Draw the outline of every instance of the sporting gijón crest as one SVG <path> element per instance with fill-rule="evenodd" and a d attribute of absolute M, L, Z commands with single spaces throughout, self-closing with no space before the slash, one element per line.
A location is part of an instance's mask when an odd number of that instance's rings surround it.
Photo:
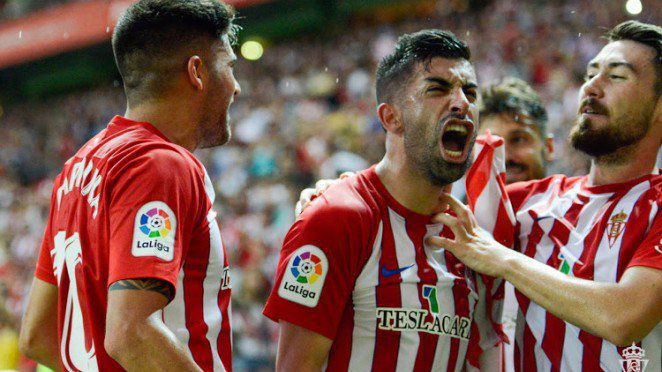
<path fill-rule="evenodd" d="M 621 235 L 625 228 L 625 224 L 629 215 L 622 211 L 614 215 L 610 218 L 610 222 L 607 224 L 608 240 L 611 249 L 620 235 Z"/>

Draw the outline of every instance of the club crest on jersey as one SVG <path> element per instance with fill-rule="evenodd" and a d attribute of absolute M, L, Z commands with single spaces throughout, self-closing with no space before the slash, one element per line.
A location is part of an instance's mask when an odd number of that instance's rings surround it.
<path fill-rule="evenodd" d="M 469 336 L 471 322 L 471 318 L 463 317 L 457 315 L 441 313 L 437 296 L 437 287 L 429 285 L 424 285 L 422 289 L 423 298 L 425 298 L 427 303 L 427 309 L 387 308 L 385 307 L 377 308 L 377 325 L 379 329 L 385 330 L 402 332 L 406 331 L 423 332 L 440 335 L 446 335 L 452 337 L 468 340 Z"/>
<path fill-rule="evenodd" d="M 328 261 L 326 256 L 320 248 L 312 245 L 306 245 L 296 250 L 292 255 L 289 261 L 280 284 L 278 291 L 279 296 L 290 301 L 295 302 L 308 307 L 315 307 L 319 300 L 328 270 Z"/>
<path fill-rule="evenodd" d="M 643 348 L 639 347 L 633 342 L 631 346 L 622 350 L 622 355 L 624 359 L 620 359 L 621 365 L 621 370 L 624 372 L 644 372 L 647 365 L 649 361 L 648 359 L 644 359 L 645 355 L 645 351 Z"/>
<path fill-rule="evenodd" d="M 136 214 L 134 226 L 132 250 L 132 254 L 137 257 L 152 256 L 157 257 L 166 261 L 171 261 L 174 257 L 174 246 L 177 223 L 176 217 L 172 210 L 166 203 L 159 201 L 153 201 L 143 205 Z"/>
<path fill-rule="evenodd" d="M 624 213 L 624 211 L 622 211 L 614 215 L 610 218 L 610 222 L 607 225 L 608 236 L 608 240 L 610 248 L 612 248 L 616 241 L 625 229 L 625 223 L 627 222 L 628 214 Z"/>

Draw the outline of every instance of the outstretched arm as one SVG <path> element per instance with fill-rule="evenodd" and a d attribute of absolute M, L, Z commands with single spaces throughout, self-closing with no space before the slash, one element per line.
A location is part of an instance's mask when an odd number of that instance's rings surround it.
<path fill-rule="evenodd" d="M 449 251 L 465 264 L 474 270 L 488 275 L 500 277 L 510 282 L 527 297 L 556 316 L 586 331 L 620 346 L 626 346 L 646 336 L 662 319 L 662 271 L 646 267 L 632 267 L 626 270 L 618 283 L 602 283 L 568 276 L 534 259 L 507 248 L 497 242 L 486 232 L 478 226 L 471 211 L 456 199 L 449 195 L 444 195 L 444 199 L 454 211 L 457 218 L 443 212 L 435 217 L 436 221 L 449 226 L 455 235 L 455 240 L 438 237 L 429 238 L 431 243 Z"/>

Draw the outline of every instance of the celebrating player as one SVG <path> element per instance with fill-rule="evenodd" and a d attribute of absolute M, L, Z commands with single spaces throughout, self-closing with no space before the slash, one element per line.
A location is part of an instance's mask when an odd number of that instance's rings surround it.
<path fill-rule="evenodd" d="M 425 242 L 426 237 L 449 234 L 441 225 L 430 222 L 431 214 L 439 208 L 438 198 L 444 188 L 462 176 L 469 166 L 478 115 L 476 78 L 467 46 L 448 31 L 425 30 L 399 38 L 395 51 L 380 63 L 377 73 L 378 116 L 387 134 L 385 158 L 376 165 L 335 185 L 301 214 L 286 236 L 280 258 L 275 285 L 265 308 L 265 315 L 280 323 L 277 370 L 318 371 L 326 364 L 327 370 L 456 370 L 468 365 L 500 366 L 501 349 L 498 332 L 499 306 L 487 298 L 492 291 L 465 273 L 464 267 L 450 254 L 430 248 Z"/>
<path fill-rule="evenodd" d="M 545 169 L 548 162 L 552 161 L 554 152 L 553 139 L 547 132 L 547 112 L 536 92 L 525 82 L 516 78 L 508 77 L 498 83 L 488 86 L 481 90 L 480 115 L 480 132 L 488 130 L 493 134 L 503 138 L 505 142 L 506 168 L 506 183 L 540 179 L 545 177 Z"/>
<path fill-rule="evenodd" d="M 588 65 L 586 80 L 581 89 L 579 115 L 570 136 L 573 146 L 593 158 L 589 175 L 581 177 L 552 176 L 542 180 L 511 184 L 507 189 L 517 218 L 516 247 L 521 253 L 502 247 L 476 225 L 471 211 L 449 196 L 444 197 L 453 207 L 459 218 L 441 213 L 435 220 L 451 227 L 456 240 L 434 237 L 430 239 L 434 244 L 451 252 L 472 269 L 510 281 L 518 291 L 519 312 L 516 336 L 516 367 L 520 370 L 619 370 L 624 359 L 631 357 L 648 360 L 651 370 L 660 370 L 662 347 L 661 313 L 662 303 L 662 210 L 662 177 L 655 167 L 656 157 L 662 141 L 662 28 L 629 20 L 607 32 L 609 42 Z M 634 342 L 638 344 L 634 347 L 622 350 Z"/>
<path fill-rule="evenodd" d="M 141 0 L 130 7 L 117 24 L 112 41 L 116 62 L 123 79 L 127 102 L 126 115 L 113 118 L 106 128 L 84 145 L 64 166 L 54 185 L 48 222 L 21 332 L 20 342 L 22 353 L 56 370 L 231 370 L 230 289 L 227 259 L 213 209 L 214 191 L 204 167 L 191 153 L 194 149 L 222 145 L 230 138 L 228 110 L 239 88 L 231 70 L 236 58 L 229 43 L 234 33 L 232 8 L 218 1 Z"/>

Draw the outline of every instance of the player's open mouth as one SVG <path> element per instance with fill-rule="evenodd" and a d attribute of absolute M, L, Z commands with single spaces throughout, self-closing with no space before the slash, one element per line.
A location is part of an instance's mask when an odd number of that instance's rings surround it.
<path fill-rule="evenodd" d="M 582 115 L 583 116 L 587 117 L 588 116 L 606 116 L 607 113 L 602 109 L 595 107 L 590 106 L 592 105 L 585 105 L 580 111 Z"/>
<path fill-rule="evenodd" d="M 457 119 L 450 119 L 445 123 L 441 139 L 441 152 L 442 156 L 447 162 L 458 163 L 463 163 L 467 158 L 469 151 L 469 144 L 473 133 L 474 127 L 471 122 Z"/>

